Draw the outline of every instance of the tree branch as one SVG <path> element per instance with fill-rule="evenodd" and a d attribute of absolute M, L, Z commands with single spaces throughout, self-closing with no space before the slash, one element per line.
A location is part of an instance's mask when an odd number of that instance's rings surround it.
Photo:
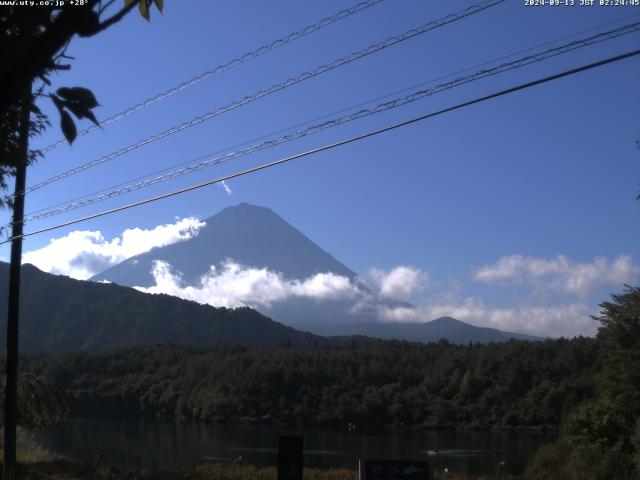
<path fill-rule="evenodd" d="M 139 4 L 139 2 L 144 0 L 136 0 L 120 10 L 117 14 L 115 14 L 106 20 L 100 23 L 97 29 L 90 35 L 94 35 L 108 28 L 118 22 L 128 13 Z"/>
<path fill-rule="evenodd" d="M 109 8 L 115 1 L 116 0 L 108 0 L 103 6 L 101 3 L 99 10 L 99 14 L 101 14 Z"/>
<path fill-rule="evenodd" d="M 103 22 L 98 22 L 98 14 L 94 9 L 98 4 L 100 0 L 90 0 L 83 8 L 68 7 L 55 17 L 43 34 L 37 37 L 21 50 L 18 57 L 29 61 L 17 65 L 9 71 L 3 72 L 0 76 L 0 82 L 7 87 L 0 93 L 0 110 L 6 109 L 10 105 L 23 84 L 45 75 L 51 61 L 76 34 L 86 37 L 94 36 L 117 23 L 128 13 L 139 4 L 140 0 L 134 1 Z"/>

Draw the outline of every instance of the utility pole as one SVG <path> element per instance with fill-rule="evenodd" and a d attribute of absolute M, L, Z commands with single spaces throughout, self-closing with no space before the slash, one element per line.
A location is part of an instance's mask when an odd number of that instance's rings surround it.
<path fill-rule="evenodd" d="M 13 210 L 12 236 L 10 262 L 9 292 L 8 297 L 6 367 L 4 418 L 4 480 L 15 480 L 16 458 L 17 389 L 18 346 L 19 332 L 19 312 L 21 269 L 23 223 L 24 213 L 24 203 L 28 157 L 28 143 L 30 126 L 31 84 L 29 84 L 28 90 L 23 98 L 20 115 L 18 146 L 18 159 L 16 167 L 15 190 Z"/>

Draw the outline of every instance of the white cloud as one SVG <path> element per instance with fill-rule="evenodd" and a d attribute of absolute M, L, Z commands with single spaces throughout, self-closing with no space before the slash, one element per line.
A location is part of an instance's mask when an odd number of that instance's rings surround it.
<path fill-rule="evenodd" d="M 376 280 L 378 289 L 373 289 L 367 282 L 360 278 L 353 279 L 332 273 L 320 273 L 304 279 L 287 279 L 280 273 L 268 269 L 242 265 L 230 259 L 219 266 L 214 266 L 193 285 L 185 285 L 179 272 L 173 271 L 168 263 L 156 260 L 152 272 L 156 284 L 149 288 L 135 287 L 140 291 L 157 294 L 163 293 L 214 306 L 232 308 L 241 306 L 264 307 L 293 298 L 307 298 L 317 300 L 348 299 L 352 301 L 351 313 L 374 312 L 382 321 L 399 322 L 426 322 L 442 316 L 450 316 L 480 326 L 491 327 L 506 331 L 553 337 L 583 335 L 594 335 L 598 324 L 589 317 L 596 312 L 585 303 L 571 303 L 560 305 L 524 305 L 509 307 L 495 307 L 487 305 L 482 298 L 474 297 L 460 297 L 460 292 L 447 292 L 433 295 L 430 300 L 419 306 L 393 306 L 384 300 L 402 298 L 422 288 L 428 280 L 426 273 L 417 268 L 400 266 L 387 271 L 374 270 L 370 273 Z M 612 271 L 625 270 L 624 261 Z"/>
<path fill-rule="evenodd" d="M 106 240 L 100 231 L 74 231 L 61 238 L 54 239 L 45 247 L 25 253 L 23 257 L 23 263 L 30 263 L 47 272 L 66 275 L 79 279 L 86 279 L 128 258 L 150 250 L 155 247 L 165 246 L 180 241 L 190 239 L 206 224 L 193 217 L 189 217 L 179 220 L 173 224 L 161 225 L 149 230 L 134 228 L 125 230 L 120 237 L 115 237 L 110 241 Z"/>
<path fill-rule="evenodd" d="M 555 337 L 595 334 L 597 324 L 589 317 L 596 312 L 583 303 L 571 303 L 563 305 L 530 305 L 501 308 L 489 306 L 480 298 L 472 297 L 460 298 L 458 293 L 450 292 L 433 296 L 430 301 L 418 306 L 390 306 L 384 299 L 402 298 L 418 289 L 422 288 L 427 280 L 425 273 L 418 269 L 404 266 L 396 267 L 388 272 L 376 271 L 372 275 L 378 282 L 379 290 L 372 290 L 370 285 L 361 278 L 351 280 L 347 277 L 330 273 L 320 273 L 304 279 L 287 279 L 280 273 L 265 268 L 249 267 L 229 259 L 218 267 L 214 266 L 193 285 L 185 285 L 179 272 L 173 271 L 168 263 L 156 260 L 152 272 L 156 284 L 149 288 L 134 287 L 141 291 L 154 294 L 163 293 L 213 306 L 233 308 L 241 306 L 264 307 L 293 298 L 307 298 L 317 300 L 350 299 L 353 303 L 350 313 L 373 312 L 383 321 L 398 322 L 426 322 L 442 316 L 450 316 L 480 326 L 486 326 L 508 331 Z"/>
<path fill-rule="evenodd" d="M 221 185 L 224 189 L 227 195 L 231 195 L 233 193 L 232 190 L 224 180 L 223 179 L 220 183 Z"/>
<path fill-rule="evenodd" d="M 547 259 L 512 255 L 500 258 L 496 263 L 484 266 L 476 270 L 473 275 L 475 279 L 481 282 L 499 284 L 531 285 L 541 288 L 558 290 L 584 298 L 601 287 L 607 285 L 620 285 L 637 282 L 640 273 L 640 266 L 634 264 L 630 256 L 620 255 L 611 262 L 603 257 L 596 257 L 593 262 L 587 263 L 573 262 L 564 255 L 560 255 L 554 259 Z"/>
<path fill-rule="evenodd" d="M 596 313 L 585 304 L 577 303 L 555 306 L 522 306 L 510 308 L 492 308 L 486 305 L 482 299 L 472 297 L 468 297 L 457 302 L 453 301 L 444 303 L 435 302 L 417 307 L 400 307 L 394 308 L 382 307 L 379 311 L 381 319 L 398 322 L 426 322 L 442 316 L 448 316 L 480 326 L 489 327 L 519 333 L 526 333 L 534 335 L 557 337 L 563 336 L 570 337 L 578 335 L 593 335 L 597 328 L 597 323 L 589 316 Z"/>
<path fill-rule="evenodd" d="M 392 269 L 388 272 L 377 269 L 371 269 L 370 274 L 379 288 L 381 295 L 387 297 L 400 300 L 406 300 L 414 293 L 423 289 L 428 281 L 428 274 L 417 268 L 406 266 L 399 266 Z"/>
<path fill-rule="evenodd" d="M 218 307 L 261 306 L 269 306 L 273 303 L 293 297 L 302 297 L 320 300 L 348 298 L 356 298 L 362 294 L 358 287 L 351 282 L 349 278 L 331 273 L 320 273 L 303 280 L 286 280 L 281 273 L 271 271 L 265 268 L 247 267 L 228 259 L 221 267 L 211 266 L 209 272 L 201 278 L 196 285 L 184 285 L 180 274 L 172 271 L 168 263 L 156 260 L 152 272 L 156 284 L 150 288 L 138 287 L 134 288 L 147 293 L 163 293 Z"/>

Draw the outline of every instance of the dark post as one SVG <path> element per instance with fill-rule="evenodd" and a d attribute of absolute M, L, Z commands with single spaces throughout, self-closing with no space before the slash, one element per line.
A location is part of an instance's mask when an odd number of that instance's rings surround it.
<path fill-rule="evenodd" d="M 302 480 L 303 474 L 303 437 L 295 436 L 280 436 L 278 444 L 278 480 Z"/>
<path fill-rule="evenodd" d="M 5 400 L 4 411 L 5 415 L 4 434 L 4 480 L 15 480 L 16 452 L 17 389 L 18 343 L 20 284 L 25 188 L 26 184 L 26 172 L 28 160 L 28 143 L 30 120 L 30 114 L 31 92 L 30 87 L 23 101 L 19 137 L 19 157 L 16 168 L 15 193 L 13 211 L 12 238 L 11 247 L 7 326 L 6 376 L 5 387 Z"/>

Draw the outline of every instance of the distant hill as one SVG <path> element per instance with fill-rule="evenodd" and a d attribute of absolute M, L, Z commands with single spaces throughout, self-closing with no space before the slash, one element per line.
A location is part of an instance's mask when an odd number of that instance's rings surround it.
<path fill-rule="evenodd" d="M 319 273 L 333 273 L 358 283 L 358 288 L 366 292 L 372 304 L 355 308 L 353 299 L 320 300 L 311 298 L 295 297 L 255 307 L 267 316 L 292 327 L 324 336 L 357 335 L 425 342 L 444 338 L 456 343 L 505 341 L 511 338 L 533 340 L 540 338 L 486 328 L 477 327 L 449 317 L 414 324 L 381 322 L 378 316 L 378 307 L 412 306 L 406 303 L 380 297 L 372 286 L 359 280 L 357 274 L 320 247 L 269 208 L 242 203 L 225 209 L 205 220 L 205 226 L 191 239 L 155 249 L 128 259 L 94 276 L 93 281 L 107 280 L 121 285 L 147 287 L 153 286 L 155 282 L 152 272 L 154 261 L 161 260 L 170 264 L 173 270 L 180 273 L 184 284 L 193 285 L 214 266 L 219 267 L 226 259 L 232 259 L 242 265 L 266 269 L 282 274 L 284 278 L 303 280 Z"/>
<path fill-rule="evenodd" d="M 249 308 L 234 309 L 216 308 L 166 295 L 152 295 L 119 285 L 81 281 L 42 272 L 30 264 L 22 267 L 21 316 L 20 331 L 21 351 L 36 351 L 55 352 L 87 350 L 92 351 L 128 346 L 150 346 L 169 343 L 200 346 L 207 346 L 218 343 L 236 343 L 244 345 L 294 345 L 323 344 L 327 339 L 282 325 Z M 0 340 L 5 346 L 8 273 L 8 264 L 0 261 L 0 311 L 3 319 L 0 331 Z"/>
<path fill-rule="evenodd" d="M 375 322 L 344 326 L 334 324 L 332 330 L 335 334 L 354 335 L 365 335 L 385 339 L 394 339 L 421 342 L 434 342 L 445 339 L 452 343 L 465 344 L 470 342 L 477 343 L 502 342 L 512 339 L 535 341 L 543 340 L 543 338 L 529 335 L 503 331 L 496 329 L 484 327 L 478 327 L 451 317 L 441 317 L 431 321 L 422 323 L 391 323 Z"/>

